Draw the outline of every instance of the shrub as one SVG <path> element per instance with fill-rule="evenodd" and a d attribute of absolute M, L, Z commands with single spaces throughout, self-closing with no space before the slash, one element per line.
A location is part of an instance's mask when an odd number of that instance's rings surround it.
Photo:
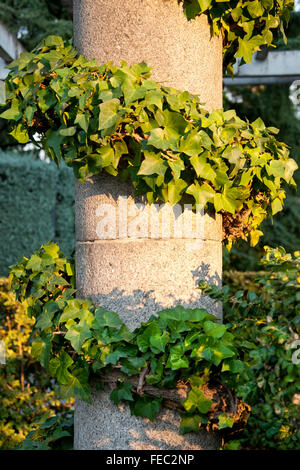
<path fill-rule="evenodd" d="M 8 275 L 8 266 L 12 264 L 22 255 L 30 255 L 32 251 L 39 248 L 42 243 L 51 240 L 57 240 L 61 242 L 65 252 L 70 255 L 74 247 L 74 187 L 72 171 L 65 166 L 61 166 L 59 172 L 55 169 L 55 165 L 16 154 L 0 153 L 0 203 L 1 207 L 0 236 L 2 243 L 2 248 L 0 254 L 0 275 Z"/>
<path fill-rule="evenodd" d="M 217 300 L 223 301 L 225 323 L 230 321 L 235 334 L 239 339 L 239 346 L 242 352 L 245 365 L 245 373 L 240 376 L 239 391 L 241 396 L 252 408 L 251 415 L 240 442 L 243 447 L 252 448 L 300 449 L 299 404 L 300 366 L 297 362 L 297 351 L 296 347 L 300 332 L 300 251 L 293 255 L 287 254 L 283 248 L 273 249 L 267 248 L 262 263 L 264 271 L 256 273 L 237 273 L 233 271 L 225 275 L 225 287 L 220 291 L 216 288 L 202 285 L 203 291 Z"/>

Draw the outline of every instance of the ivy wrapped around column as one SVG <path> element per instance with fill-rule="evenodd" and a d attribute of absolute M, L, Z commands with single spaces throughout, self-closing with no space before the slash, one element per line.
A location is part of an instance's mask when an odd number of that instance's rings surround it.
<path fill-rule="evenodd" d="M 165 87 L 150 80 L 150 69 L 145 63 L 129 66 L 125 62 L 119 67 L 109 64 L 99 65 L 78 55 L 76 49 L 59 38 L 51 36 L 43 41 L 39 47 L 30 53 L 25 53 L 10 65 L 11 71 L 6 81 L 6 108 L 0 116 L 11 121 L 12 127 L 11 133 L 20 143 L 35 142 L 36 133 L 42 134 L 42 146 L 58 165 L 62 158 L 74 171 L 75 176 L 82 181 L 104 170 L 110 175 L 131 181 L 137 195 L 145 194 L 149 203 L 160 201 L 175 204 L 188 196 L 193 204 L 223 215 L 223 239 L 230 247 L 234 240 L 250 238 L 252 246 L 256 244 L 262 233 L 259 229 L 260 224 L 268 215 L 273 216 L 282 209 L 285 196 L 284 183 L 294 185 L 293 174 L 298 165 L 289 155 L 289 149 L 285 144 L 276 140 L 277 129 L 265 126 L 260 118 L 250 123 L 239 118 L 233 110 L 226 111 L 218 110 L 210 112 L 203 109 L 197 96 Z"/>

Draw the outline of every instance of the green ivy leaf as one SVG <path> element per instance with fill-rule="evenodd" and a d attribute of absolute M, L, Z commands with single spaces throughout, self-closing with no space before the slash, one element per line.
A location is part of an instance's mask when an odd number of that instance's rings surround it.
<path fill-rule="evenodd" d="M 120 370 L 125 374 L 130 376 L 139 373 L 142 368 L 146 366 L 146 362 L 145 358 L 141 357 L 129 357 L 125 359 L 121 359 L 121 366 L 122 366 Z"/>
<path fill-rule="evenodd" d="M 69 341 L 76 352 L 79 353 L 81 352 L 81 348 L 84 342 L 88 339 L 92 337 L 92 335 L 89 324 L 83 320 L 84 321 L 81 321 L 77 324 L 75 323 L 70 326 L 65 336 L 65 338 Z"/>
<path fill-rule="evenodd" d="M 145 395 L 137 398 L 134 402 L 130 403 L 130 408 L 132 416 L 133 415 L 142 417 L 147 418 L 151 421 L 153 421 L 160 410 L 162 406 L 162 398 L 158 399 L 158 398 L 153 399 Z"/>
<path fill-rule="evenodd" d="M 29 140 L 29 136 L 28 131 L 24 124 L 23 123 L 19 123 L 16 128 L 11 132 L 10 133 L 20 144 L 24 144 L 28 142 Z"/>
<path fill-rule="evenodd" d="M 120 106 L 120 100 L 115 98 L 104 102 L 100 104 L 99 123 L 98 130 L 102 130 L 110 128 L 116 124 L 120 116 L 118 113 Z"/>
<path fill-rule="evenodd" d="M 219 323 L 209 320 L 205 322 L 204 322 L 203 326 L 205 333 L 213 338 L 221 338 L 225 333 L 227 329 L 227 326 Z"/>
<path fill-rule="evenodd" d="M 92 326 L 93 329 L 100 329 L 104 327 L 105 326 L 116 328 L 122 326 L 122 322 L 118 314 L 115 313 L 107 310 L 101 307 L 97 307 L 95 310 L 95 320 Z"/>
<path fill-rule="evenodd" d="M 205 397 L 200 387 L 192 387 L 192 388 L 189 393 L 187 398 L 182 402 L 182 404 L 186 411 L 191 412 L 195 412 L 193 411 L 197 410 L 201 413 L 206 414 L 210 409 L 213 402 L 209 399 L 205 398 Z"/>
<path fill-rule="evenodd" d="M 170 352 L 166 366 L 166 368 L 170 368 L 173 370 L 175 370 L 189 367 L 189 360 L 187 356 L 184 356 L 185 352 L 185 347 L 181 345 L 177 345 L 170 348 Z"/>
<path fill-rule="evenodd" d="M 232 428 L 234 423 L 234 418 L 230 417 L 225 413 L 224 413 L 220 415 L 219 415 L 218 419 L 219 429 Z"/>
<path fill-rule="evenodd" d="M 71 373 L 70 373 L 68 369 L 73 363 L 73 361 L 71 357 L 66 352 L 62 352 L 62 354 L 58 357 L 56 357 L 50 360 L 49 365 L 49 371 L 52 376 L 57 378 L 58 382 L 63 385 L 67 385 L 71 383 L 73 378 Z"/>
<path fill-rule="evenodd" d="M 123 400 L 128 402 L 129 400 L 130 402 L 134 401 L 134 399 L 131 391 L 132 387 L 132 385 L 131 384 L 127 382 L 123 382 L 123 383 L 119 385 L 111 392 L 110 397 L 113 402 L 118 406 L 119 402 Z"/>
<path fill-rule="evenodd" d="M 205 422 L 205 418 L 204 418 L 198 414 L 193 414 L 195 415 L 182 415 L 180 426 L 180 434 L 183 434 L 191 432 L 195 432 L 199 431 L 202 423 Z"/>
<path fill-rule="evenodd" d="M 159 175 L 164 176 L 165 173 L 167 169 L 167 165 L 165 161 L 160 157 L 160 154 L 157 154 L 153 152 L 145 151 L 144 154 L 145 154 L 145 158 L 142 162 L 138 175 L 151 175 L 155 174 Z"/>

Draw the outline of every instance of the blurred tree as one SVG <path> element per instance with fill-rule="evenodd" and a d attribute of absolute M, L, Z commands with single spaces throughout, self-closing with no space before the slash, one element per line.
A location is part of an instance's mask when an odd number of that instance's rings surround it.
<path fill-rule="evenodd" d="M 14 34 L 27 50 L 32 50 L 46 35 L 59 35 L 66 39 L 71 39 L 73 34 L 72 11 L 72 0 L 53 0 L 49 1 L 43 0 L 0 0 L 0 19 L 10 31 Z M 8 134 L 8 122 L 0 118 L 0 147 L 4 149 L 9 147 L 18 149 L 23 148 Z"/>
<path fill-rule="evenodd" d="M 50 34 L 63 36 L 66 39 L 71 39 L 73 32 L 72 21 L 70 15 L 70 1 L 53 0 L 49 1 L 43 0 L 0 0 L 0 19 L 6 26 L 19 40 L 27 50 L 31 50 L 39 43 L 41 39 Z"/>
<path fill-rule="evenodd" d="M 241 118 L 246 118 L 251 121 L 260 116 L 268 126 L 273 126 L 280 129 L 279 139 L 287 143 L 291 148 L 291 155 L 297 162 L 300 168 L 300 121 L 297 117 L 296 109 L 290 98 L 290 86 L 278 85 L 235 87 L 230 89 L 230 94 L 225 96 L 224 101 L 225 108 L 235 108 Z M 279 245 L 283 246 L 290 251 L 298 250 L 300 246 L 300 199 L 295 190 L 287 188 L 287 197 L 283 211 L 275 216 L 273 223 L 269 220 L 264 222 L 262 228 L 264 235 L 256 248 L 250 248 L 248 244 L 244 242 L 235 245 L 230 254 L 224 250 L 224 269 L 233 268 L 240 270 L 249 270 L 257 269 L 257 262 L 263 250 L 263 246 L 267 245 L 275 247 Z M 295 172 L 295 179 L 298 186 L 300 185 L 300 170 Z"/>
<path fill-rule="evenodd" d="M 273 126 L 280 129 L 279 138 L 291 147 L 291 155 L 297 162 L 300 168 L 300 126 L 299 111 L 292 102 L 290 98 L 290 84 L 281 84 L 279 85 L 270 85 L 230 87 L 229 92 L 224 94 L 224 108 L 235 108 L 240 118 L 246 118 L 251 121 L 260 116 L 268 126 Z M 235 246 L 229 254 L 224 248 L 224 269 L 232 268 L 244 271 L 258 269 L 258 260 L 262 254 L 264 245 L 275 247 L 281 245 L 288 251 L 300 250 L 300 198 L 295 190 L 288 188 L 287 197 L 283 211 L 275 216 L 274 221 L 267 220 L 263 223 L 262 230 L 264 234 L 256 248 L 250 248 L 248 243 L 242 242 Z M 278 49 L 300 49 L 300 11 L 292 12 L 287 32 L 287 46 L 280 37 L 277 44 Z M 293 175 L 298 186 L 300 186 L 300 169 Z"/>

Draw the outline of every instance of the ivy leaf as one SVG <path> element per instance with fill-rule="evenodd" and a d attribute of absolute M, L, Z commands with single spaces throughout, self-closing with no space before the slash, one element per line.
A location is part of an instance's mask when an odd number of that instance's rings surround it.
<path fill-rule="evenodd" d="M 272 160 L 268 166 L 267 167 L 267 171 L 269 175 L 273 175 L 275 177 L 279 177 L 283 178 L 285 175 L 285 166 L 286 168 L 285 162 L 282 161 Z"/>
<path fill-rule="evenodd" d="M 60 134 L 60 135 L 69 137 L 74 135 L 76 132 L 76 127 L 74 126 L 66 128 L 61 128 L 59 132 Z"/>
<path fill-rule="evenodd" d="M 41 267 L 42 259 L 39 255 L 34 253 L 31 257 L 26 264 L 26 269 L 30 269 L 35 272 L 36 272 L 40 271 Z"/>
<path fill-rule="evenodd" d="M 145 159 L 143 160 L 139 171 L 138 170 L 138 175 L 151 175 L 155 174 L 159 175 L 164 176 L 165 172 L 166 172 L 167 166 L 166 162 L 160 157 L 160 154 L 155 154 L 157 153 L 145 151 L 144 153 L 145 155 Z"/>
<path fill-rule="evenodd" d="M 219 339 L 220 338 L 223 336 L 227 329 L 226 325 L 221 324 L 219 323 L 208 320 L 209 321 L 204 322 L 204 325 L 203 325 L 205 333 L 209 336 Z"/>
<path fill-rule="evenodd" d="M 234 214 L 236 210 L 240 203 L 238 199 L 241 195 L 237 188 L 227 188 L 227 186 L 225 186 L 222 194 L 220 193 L 215 193 L 214 198 L 214 205 L 217 212 L 221 211 L 222 209 L 230 213 Z"/>
<path fill-rule="evenodd" d="M 206 206 L 207 202 L 213 202 L 215 193 L 214 189 L 207 184 L 204 184 L 200 186 L 197 180 L 194 184 L 190 185 L 186 191 L 187 194 L 191 194 L 194 197 L 196 204 L 200 205 L 204 207 Z"/>
<path fill-rule="evenodd" d="M 133 415 L 142 417 L 147 418 L 151 421 L 153 421 L 160 410 L 162 406 L 162 398 L 157 398 L 153 399 L 145 395 L 137 398 L 134 402 L 130 403 L 130 408 L 132 416 Z"/>
<path fill-rule="evenodd" d="M 165 331 L 160 335 L 155 335 L 151 337 L 150 338 L 150 347 L 152 352 L 156 354 L 159 352 L 164 352 L 165 350 L 165 348 L 169 341 L 170 337 L 169 333 Z"/>
<path fill-rule="evenodd" d="M 137 344 L 141 352 L 146 352 L 150 347 L 150 341 L 151 337 L 160 337 L 161 335 L 161 330 L 155 323 L 151 324 L 144 330 L 142 334 L 138 335 L 137 340 Z"/>
<path fill-rule="evenodd" d="M 202 145 L 201 147 L 202 141 L 202 139 L 197 130 L 196 128 L 195 130 L 189 133 L 188 135 L 181 138 L 180 143 L 178 149 L 181 153 L 182 152 L 191 157 L 195 157 L 202 153 L 203 149 Z"/>
<path fill-rule="evenodd" d="M 263 16 L 264 10 L 264 6 L 263 6 L 261 1 L 257 0 L 255 0 L 247 3 L 247 8 L 252 18 L 259 17 Z"/>
<path fill-rule="evenodd" d="M 68 383 L 65 385 L 61 384 L 59 391 L 60 395 L 62 399 L 74 398 L 75 397 L 88 403 L 91 403 L 91 393 L 90 386 L 88 382 L 89 377 L 86 369 L 82 368 L 78 368 L 72 371 L 72 375 L 68 376 Z"/>
<path fill-rule="evenodd" d="M 216 177 L 216 173 L 210 164 L 208 163 L 207 162 L 205 157 L 204 157 L 195 156 L 190 158 L 190 161 L 198 177 L 214 182 L 214 181 Z"/>
<path fill-rule="evenodd" d="M 177 180 L 180 178 L 181 172 L 185 170 L 185 166 L 183 161 L 182 160 L 178 158 L 177 160 L 173 161 L 169 161 L 168 164 L 170 167 L 174 175 L 175 180 Z"/>
<path fill-rule="evenodd" d="M 167 363 L 165 367 L 168 368 L 172 368 L 170 369 L 175 370 L 183 368 L 188 368 L 189 366 L 189 360 L 187 356 L 184 356 L 185 350 L 186 350 L 184 346 L 180 345 L 177 345 L 170 348 L 170 352 Z"/>
<path fill-rule="evenodd" d="M 10 133 L 20 144 L 24 144 L 28 142 L 29 140 L 29 136 L 28 131 L 26 127 L 23 123 L 19 123 L 16 128 L 11 132 Z"/>
<path fill-rule="evenodd" d="M 88 131 L 89 122 L 89 118 L 87 113 L 78 113 L 76 116 L 74 123 L 79 125 L 81 128 L 82 129 L 87 133 Z"/>
<path fill-rule="evenodd" d="M 167 135 L 166 134 L 164 129 L 160 128 L 152 129 L 149 133 L 149 138 L 147 142 L 149 146 L 150 145 L 160 150 L 164 150 L 164 151 L 168 149 L 170 145 L 170 141 Z"/>
<path fill-rule="evenodd" d="M 178 180 L 172 180 L 168 183 L 167 188 L 162 190 L 163 196 L 164 194 L 165 201 L 170 202 L 171 205 L 175 205 L 177 203 L 181 200 L 182 193 L 187 186 L 187 184 L 185 180 L 181 179 L 176 179 Z"/>
<path fill-rule="evenodd" d="M 60 160 L 61 156 L 60 147 L 63 142 L 64 138 L 64 136 L 60 134 L 59 130 L 55 131 L 50 129 L 46 132 L 46 140 L 45 145 L 46 143 L 46 149 L 48 148 L 52 148 L 54 152 L 57 159 Z"/>
<path fill-rule="evenodd" d="M 274 215 L 279 212 L 283 209 L 283 204 L 281 200 L 279 198 L 275 198 L 271 203 L 272 215 Z"/>
<path fill-rule="evenodd" d="M 219 415 L 218 419 L 219 429 L 224 429 L 230 427 L 228 428 L 232 428 L 234 423 L 234 418 L 230 417 L 225 413 Z"/>
<path fill-rule="evenodd" d="M 113 164 L 115 155 L 113 148 L 109 145 L 101 147 L 98 150 L 97 148 L 97 153 L 99 153 L 99 158 L 101 167 L 105 168 Z"/>
<path fill-rule="evenodd" d="M 99 123 L 98 130 L 102 130 L 107 129 L 115 125 L 117 122 L 120 116 L 118 113 L 118 111 L 120 107 L 120 100 L 115 98 L 101 103 L 100 106 Z"/>
<path fill-rule="evenodd" d="M 59 311 L 59 307 L 57 303 L 52 301 L 50 301 L 50 302 L 46 304 L 41 315 L 39 316 L 35 326 L 42 331 L 52 326 L 53 316 L 54 318 L 55 313 Z"/>
<path fill-rule="evenodd" d="M 181 419 L 180 428 L 180 434 L 183 434 L 191 432 L 195 432 L 199 431 L 202 423 L 206 423 L 204 422 L 208 420 L 198 414 L 193 414 L 195 415 L 182 415 Z"/>
<path fill-rule="evenodd" d="M 129 357 L 120 361 L 122 366 L 120 370 L 125 374 L 131 376 L 129 375 L 134 375 L 140 372 L 141 369 L 146 366 L 146 360 L 142 357 Z"/>
<path fill-rule="evenodd" d="M 206 414 L 210 409 L 213 402 L 209 399 L 205 398 L 205 397 L 200 387 L 192 387 L 192 388 L 189 393 L 187 398 L 182 402 L 183 407 L 189 412 L 193 412 L 197 410 L 201 413 Z"/>
<path fill-rule="evenodd" d="M 259 50 L 259 46 L 263 45 L 262 44 L 262 40 L 260 36 L 255 36 L 251 38 L 247 38 L 243 39 L 239 37 L 238 39 L 239 47 L 237 53 L 236 52 L 236 57 L 242 57 L 245 61 L 247 63 L 251 63 L 253 54 L 256 50 Z"/>
<path fill-rule="evenodd" d="M 94 322 L 92 326 L 93 329 L 100 329 L 106 326 L 111 327 L 115 327 L 115 328 L 119 327 L 123 324 L 118 314 L 115 313 L 107 310 L 101 307 L 97 307 L 95 310 L 95 318 Z"/>
<path fill-rule="evenodd" d="M 81 353 L 81 347 L 86 340 L 92 337 L 92 333 L 89 325 L 84 320 L 79 322 L 79 324 L 76 324 L 76 323 L 69 327 L 67 332 L 65 336 L 66 339 L 69 340 L 72 346 L 77 353 Z"/>
<path fill-rule="evenodd" d="M 11 107 L 2 113 L 0 114 L 0 118 L 9 120 L 13 120 L 17 121 L 22 117 L 21 106 L 20 107 L 21 103 L 17 99 L 13 99 L 11 103 Z"/>
<path fill-rule="evenodd" d="M 162 110 L 163 106 L 163 99 L 162 94 L 158 91 L 154 90 L 150 90 L 152 91 L 147 92 L 145 97 L 145 101 L 144 102 L 145 106 L 149 106 L 154 105 L 158 107 L 158 108 Z"/>
<path fill-rule="evenodd" d="M 69 371 L 68 368 L 73 364 L 73 360 L 72 359 L 66 352 L 62 352 L 62 354 L 58 357 L 56 357 L 50 360 L 49 365 L 49 371 L 52 376 L 52 377 L 56 377 L 60 384 L 65 385 L 69 385 L 73 378 L 72 375 Z"/>
<path fill-rule="evenodd" d="M 205 11 L 211 6 L 212 0 L 198 0 L 199 5 L 201 9 L 201 11 L 199 12 L 203 13 Z"/>
<path fill-rule="evenodd" d="M 119 385 L 111 392 L 110 396 L 111 400 L 116 404 L 114 405 L 118 405 L 121 400 L 128 401 L 134 401 L 134 399 L 131 391 L 132 387 L 132 385 L 131 384 L 127 382 L 123 382 L 123 383 Z"/>
<path fill-rule="evenodd" d="M 191 322 L 195 322 L 200 323 L 205 319 L 215 318 L 210 314 L 205 309 L 201 309 L 195 308 L 197 309 L 190 309 L 188 310 L 189 314 L 189 321 Z"/>
<path fill-rule="evenodd" d="M 221 344 L 211 349 L 212 353 L 212 357 L 210 359 L 217 367 L 221 362 L 223 360 L 235 356 L 235 352 L 229 347 Z M 203 353 L 204 353 L 205 356 L 205 350 Z"/>
<path fill-rule="evenodd" d="M 34 358 L 38 359 L 42 366 L 47 370 L 48 368 L 50 358 L 51 348 L 51 342 L 49 337 L 44 337 L 40 336 L 42 337 L 35 339 L 32 344 L 31 353 Z"/>

